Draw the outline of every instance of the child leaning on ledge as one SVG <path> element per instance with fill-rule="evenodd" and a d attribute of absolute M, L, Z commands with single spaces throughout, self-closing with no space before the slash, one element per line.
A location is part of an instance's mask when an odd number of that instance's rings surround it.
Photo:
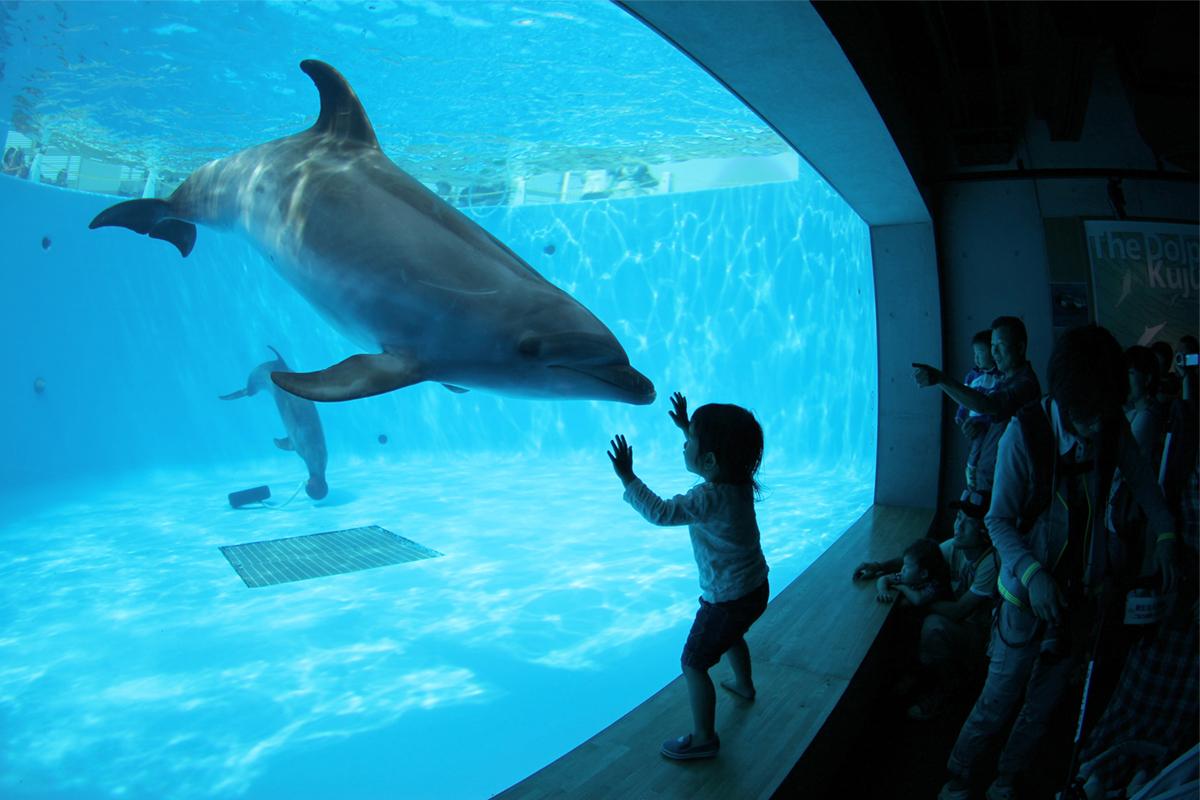
<path fill-rule="evenodd" d="M 662 526 L 688 525 L 702 593 L 699 608 L 681 656 L 682 671 L 686 681 L 693 720 L 692 733 L 665 741 L 660 752 L 671 759 L 711 758 L 717 755 L 720 742 L 715 730 L 715 689 L 708 672 L 727 651 L 734 682 L 723 681 L 721 686 L 746 701 L 753 701 L 756 693 L 752 678 L 750 652 L 743 636 L 764 611 L 769 600 L 768 569 L 761 548 L 754 506 L 758 486 L 754 478 L 762 459 L 763 433 L 752 413 L 736 405 L 708 404 L 697 409 L 689 421 L 685 396 L 677 392 L 671 398 L 673 409 L 668 416 L 687 436 L 683 452 L 685 468 L 704 480 L 690 491 L 667 500 L 656 495 L 633 472 L 632 449 L 621 434 L 613 438 L 608 456 L 625 488 L 624 498 L 649 522 Z"/>
<path fill-rule="evenodd" d="M 939 546 L 930 539 L 924 538 L 917 540 L 907 547 L 903 553 L 899 571 L 879 574 L 876 585 L 878 602 L 891 603 L 899 592 L 913 607 L 921 607 L 949 597 L 951 578 L 948 565 Z M 864 564 L 856 572 L 856 577 L 867 577 Z"/>

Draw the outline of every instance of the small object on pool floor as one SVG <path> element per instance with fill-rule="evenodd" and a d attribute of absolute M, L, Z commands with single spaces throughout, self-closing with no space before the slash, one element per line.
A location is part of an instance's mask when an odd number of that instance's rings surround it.
<path fill-rule="evenodd" d="M 43 394 L 45 390 L 46 386 L 46 381 L 41 377 L 37 377 L 33 384 L 33 388 L 36 394 Z"/>
<path fill-rule="evenodd" d="M 385 434 L 380 434 L 378 437 L 379 444 L 383 445 L 387 444 L 388 440 L 388 436 Z"/>
<path fill-rule="evenodd" d="M 378 526 L 368 526 L 303 536 L 219 547 L 249 589 L 283 583 L 341 574 L 429 558 L 442 557 L 442 553 L 432 550 Z"/>
<path fill-rule="evenodd" d="M 51 239 L 47 236 L 43 237 L 41 242 L 43 250 L 47 250 L 51 247 L 52 243 Z"/>
<path fill-rule="evenodd" d="M 253 488 L 230 493 L 228 497 L 230 505 L 234 508 L 239 508 L 251 503 L 260 502 L 270 497 L 270 490 L 268 486 L 264 485 Z"/>

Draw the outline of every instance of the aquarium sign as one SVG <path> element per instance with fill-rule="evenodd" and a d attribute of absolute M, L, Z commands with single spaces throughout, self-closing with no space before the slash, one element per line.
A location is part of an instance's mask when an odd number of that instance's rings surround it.
<path fill-rule="evenodd" d="M 1123 345 L 1146 344 L 1159 339 L 1174 344 L 1183 334 L 1194 333 L 1200 310 L 1200 241 L 1197 225 L 1128 221 L 1085 221 L 1084 225 L 1092 273 L 1097 323 L 1110 329 Z"/>

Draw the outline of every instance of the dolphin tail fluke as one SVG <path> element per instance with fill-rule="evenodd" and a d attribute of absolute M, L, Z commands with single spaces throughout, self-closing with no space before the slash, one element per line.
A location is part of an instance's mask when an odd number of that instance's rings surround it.
<path fill-rule="evenodd" d="M 271 379 L 281 389 L 302 398 L 324 402 L 352 400 L 384 393 L 423 381 L 412 359 L 388 353 L 356 355 L 324 370 L 309 373 L 271 372 Z"/>
<path fill-rule="evenodd" d="M 104 210 L 91 221 L 88 228 L 93 229 L 101 227 L 123 227 L 153 238 L 170 242 L 176 246 L 184 258 L 190 254 L 196 239 L 196 229 L 194 224 L 173 217 L 168 203 L 162 199 L 144 198 L 119 203 Z"/>
<path fill-rule="evenodd" d="M 187 257 L 193 248 L 197 237 L 196 226 L 191 223 L 174 219 L 167 219 L 157 224 L 149 233 L 150 238 L 157 239 L 169 242 L 177 247 L 183 257 Z"/>

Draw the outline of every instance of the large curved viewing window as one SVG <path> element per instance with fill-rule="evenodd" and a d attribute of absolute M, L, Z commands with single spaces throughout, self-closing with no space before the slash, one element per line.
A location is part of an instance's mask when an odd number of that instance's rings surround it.
<path fill-rule="evenodd" d="M 766 431 L 758 521 L 776 595 L 873 503 L 878 412 L 875 298 L 868 227 L 801 157 L 709 75 L 619 7 L 600 2 L 455 3 L 375 1 L 347 3 L 23 3 L 0 8 L 4 58 L 0 97 L 7 175 L 0 177 L 5 289 L 0 295 L 5 411 L 0 426 L 3 567 L 0 714 L 7 747 L 0 791 L 6 798 L 479 797 L 505 788 L 585 740 L 673 678 L 699 590 L 687 528 L 652 528 L 626 504 L 605 452 L 614 433 L 629 437 L 638 474 L 663 496 L 686 491 L 697 478 L 683 468 L 683 439 L 668 417 L 670 394 L 749 407 Z M 608 327 L 659 394 L 652 406 L 451 391 L 434 381 L 319 409 L 328 447 L 328 497 L 306 497 L 304 463 L 272 441 L 286 434 L 268 394 L 225 401 L 276 348 L 297 371 L 319 370 L 362 351 L 323 318 L 244 236 L 200 225 L 193 253 L 116 228 L 88 230 L 92 217 L 121 199 L 166 197 L 201 164 L 306 128 L 317 118 L 318 92 L 297 65 L 308 57 L 332 63 L 356 90 L 387 157 L 504 244 Z M 437 553 L 438 557 L 249 589 L 220 547 L 377 525 Z M 230 508 L 228 494 L 267 484 L 275 506 Z"/>

